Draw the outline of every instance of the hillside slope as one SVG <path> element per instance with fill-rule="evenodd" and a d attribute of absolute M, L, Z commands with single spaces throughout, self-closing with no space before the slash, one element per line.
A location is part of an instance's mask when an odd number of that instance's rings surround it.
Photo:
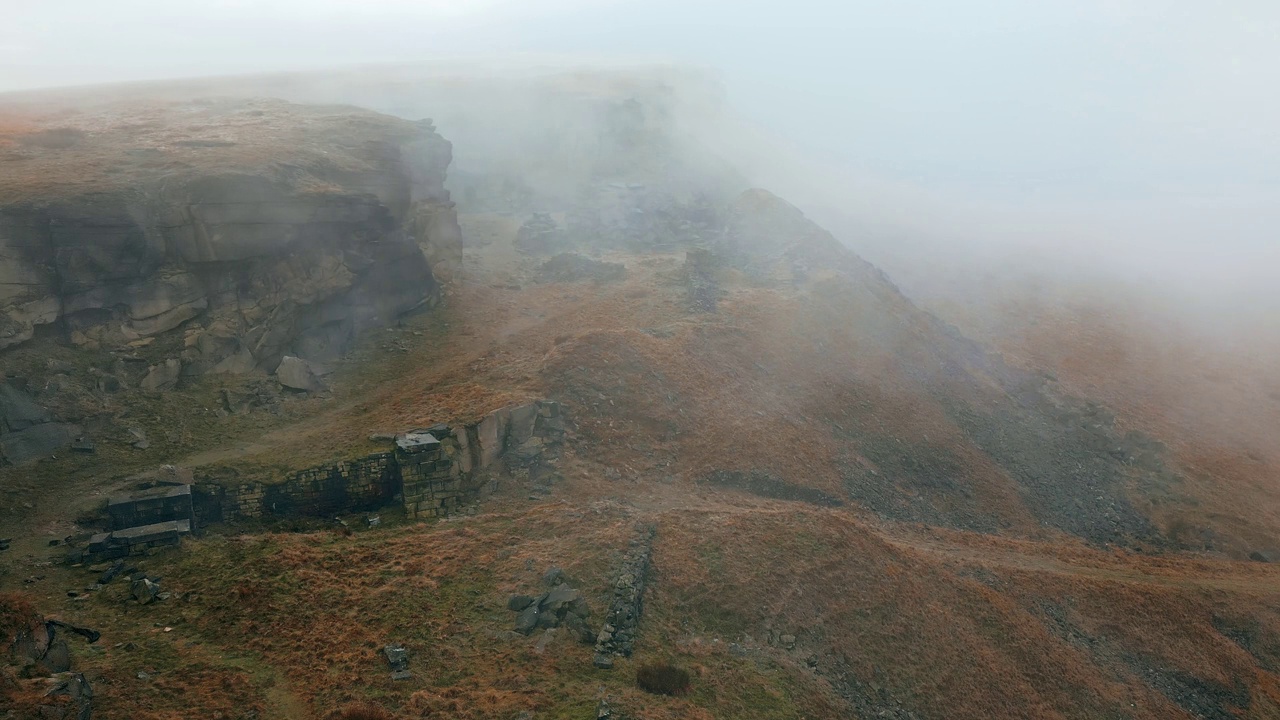
<path fill-rule="evenodd" d="M 400 524 L 388 513 L 379 527 L 349 534 L 302 522 L 192 541 L 181 551 L 139 561 L 173 595 L 166 603 L 137 607 L 118 583 L 73 600 L 61 589 L 84 584 L 84 569 L 43 567 L 35 536 L 8 563 L 0 583 L 35 594 L 44 612 L 105 631 L 102 648 L 72 650 L 97 687 L 95 718 L 181 718 L 195 705 L 224 717 L 322 717 L 351 700 L 374 700 L 397 717 L 584 717 L 605 697 L 614 714 L 631 718 L 1004 717 L 1262 718 L 1280 713 L 1280 573 L 1271 565 L 1185 552 L 1143 510 L 1180 490 L 1177 469 L 1154 441 L 1118 430 L 1104 409 L 1069 397 L 1050 380 L 1011 368 L 912 305 L 883 277 L 782 201 L 754 190 L 723 210 L 725 233 L 694 254 L 604 252 L 598 259 L 626 266 L 622 279 L 536 282 L 543 259 L 514 251 L 516 224 L 499 216 L 463 217 L 468 236 L 492 235 L 467 254 L 464 279 L 446 309 L 367 339 L 332 375 L 332 398 L 290 399 L 276 421 L 219 420 L 227 438 L 252 426 L 243 441 L 186 459 L 198 474 L 233 472 L 249 477 L 354 454 L 370 433 L 468 419 L 522 398 L 545 396 L 564 401 L 571 423 L 564 455 L 550 486 L 512 475 L 471 514 L 432 524 Z M 633 657 L 604 672 L 591 667 L 592 650 L 559 633 L 512 634 L 508 595 L 537 591 L 546 568 L 556 566 L 584 593 L 596 623 L 603 616 L 624 549 L 648 525 L 655 527 L 652 576 Z M 636 666 L 666 660 L 694 670 L 690 693 L 680 697 L 650 696 L 633 686 Z M 379 651 L 393 641 L 408 647 L 412 680 L 391 680 Z M 28 516 L 33 527 L 65 528 L 65 509 L 41 507 Z M 81 475 L 68 482 L 108 482 Z"/>

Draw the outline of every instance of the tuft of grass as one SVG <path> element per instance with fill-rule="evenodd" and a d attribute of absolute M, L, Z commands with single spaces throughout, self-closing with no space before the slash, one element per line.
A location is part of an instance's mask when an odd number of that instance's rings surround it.
<path fill-rule="evenodd" d="M 394 715 L 382 706 L 367 702 L 360 702 L 347 705 L 329 716 L 328 720 L 394 720 Z"/>
<path fill-rule="evenodd" d="M 688 671 L 668 663 L 648 663 L 637 668 L 636 683 L 639 688 L 652 694 L 675 696 L 683 696 L 689 691 L 691 683 L 691 676 Z"/>
<path fill-rule="evenodd" d="M 21 633 L 29 631 L 39 624 L 39 615 L 30 597 L 26 594 L 15 592 L 0 592 L 0 648 L 6 647 Z"/>

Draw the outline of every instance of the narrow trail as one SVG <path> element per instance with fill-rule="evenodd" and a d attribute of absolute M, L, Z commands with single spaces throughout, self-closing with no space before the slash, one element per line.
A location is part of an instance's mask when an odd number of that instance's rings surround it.
<path fill-rule="evenodd" d="M 864 515 L 857 509 L 814 510 L 795 502 L 766 500 L 735 493 L 668 488 L 665 492 L 648 492 L 631 498 L 641 518 L 652 523 L 670 515 L 727 516 L 790 516 L 807 511 L 839 514 L 893 547 L 927 556 L 944 564 L 1066 576 L 1104 582 L 1219 591 L 1252 595 L 1261 600 L 1280 602 L 1280 566 L 1193 555 L 1148 556 L 1127 552 L 1111 553 L 1076 545 L 1065 546 L 1057 542 L 999 538 L 978 534 L 959 534 L 958 542 L 920 535 L 913 530 Z M 978 548 L 966 543 L 982 544 Z"/>

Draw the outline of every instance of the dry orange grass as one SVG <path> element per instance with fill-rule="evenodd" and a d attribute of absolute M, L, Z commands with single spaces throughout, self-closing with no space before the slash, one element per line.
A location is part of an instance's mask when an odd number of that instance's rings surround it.
<path fill-rule="evenodd" d="M 930 717 L 1030 717 L 1111 716 L 1155 718 L 1192 717 L 1147 684 L 1143 667 L 1176 672 L 1228 690 L 1243 682 L 1255 711 L 1274 701 L 1275 673 L 1215 628 L 1214 617 L 1230 608 L 1275 633 L 1280 618 L 1272 605 L 1280 596 L 1280 575 L 1244 566 L 1242 584 L 1202 585 L 1195 565 L 1168 574 L 1173 583 L 1145 582 L 1145 558 L 1132 558 L 1123 564 L 1132 575 L 1098 576 L 1077 574 L 1073 566 L 1022 561 L 1010 564 L 983 550 L 962 558 L 938 554 L 876 535 L 841 511 L 795 510 L 772 513 L 673 513 L 661 525 L 655 602 L 671 632 L 688 616 L 714 620 L 704 629 L 730 639 L 747 633 L 761 641 L 763 628 L 799 637 L 797 655 L 817 653 L 821 665 L 845 665 L 865 685 L 887 687 L 891 696 Z M 1094 640 L 1087 646 L 1064 639 L 1061 627 L 1040 608 L 1045 603 L 1063 606 L 1066 618 Z M 1116 565 L 1103 554 L 1077 547 L 1074 554 L 1103 565 Z"/>
<path fill-rule="evenodd" d="M 1275 539 L 1280 530 L 1280 444 L 1280 372 L 1273 363 L 1274 349 L 1265 345 L 1274 331 L 1259 327 L 1242 348 L 1224 348 L 1175 327 L 1154 327 L 1122 313 L 1105 313 L 1091 306 L 1052 308 L 1030 306 L 1024 327 L 1015 326 L 997 340 L 1009 355 L 1025 365 L 1054 373 L 1071 392 L 1100 401 L 1115 409 L 1122 421 L 1167 443 L 1188 482 L 1180 490 L 1198 502 L 1151 508 L 1152 514 L 1168 528 L 1189 524 L 1189 545 L 1198 546 L 1202 528 L 1211 528 L 1216 546 L 1242 556 L 1258 548 L 1280 551 Z"/>

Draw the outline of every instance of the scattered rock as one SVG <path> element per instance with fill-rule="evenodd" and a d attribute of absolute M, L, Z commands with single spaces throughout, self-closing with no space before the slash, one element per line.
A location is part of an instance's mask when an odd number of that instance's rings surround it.
<path fill-rule="evenodd" d="M 0 457 L 12 464 L 21 464 L 50 455 L 70 444 L 79 433 L 79 428 L 73 425 L 55 422 L 45 422 L 27 427 L 21 430 L 5 432 L 0 425 Z"/>
<path fill-rule="evenodd" d="M 66 672 L 55 676 L 50 679 L 51 684 L 44 696 L 59 699 L 58 704 L 40 707 L 41 717 L 54 720 L 91 720 L 93 693 L 91 686 L 83 674 Z"/>
<path fill-rule="evenodd" d="M 284 356 L 276 370 L 276 376 L 281 385 L 291 389 L 309 392 L 315 392 L 323 387 L 318 374 L 310 363 L 300 358 L 292 356 Z"/>
<path fill-rule="evenodd" d="M 534 652 L 538 654 L 543 654 L 547 645 L 554 639 L 555 629 L 553 628 L 547 628 L 534 646 Z"/>
<path fill-rule="evenodd" d="M 558 612 L 569 607 L 573 604 L 581 599 L 581 595 L 578 590 L 569 587 L 563 584 L 561 584 L 545 595 L 541 602 L 541 606 L 545 610 L 553 612 Z"/>
<path fill-rule="evenodd" d="M 528 635 L 538 626 L 540 613 L 538 605 L 535 603 L 526 607 L 517 617 L 514 629 L 521 634 Z"/>
<path fill-rule="evenodd" d="M 515 623 L 515 631 L 528 636 L 537 628 L 552 629 L 562 627 L 566 628 L 570 634 L 586 643 L 592 642 L 594 635 L 587 623 L 590 612 L 585 600 L 579 591 L 561 583 L 551 590 L 535 598 L 525 595 L 515 595 L 508 601 L 508 608 L 519 613 Z M 557 574 L 556 579 L 562 579 Z"/>
<path fill-rule="evenodd" d="M 561 283 L 591 281 L 601 283 L 621 281 L 626 275 L 626 268 L 622 264 L 596 260 L 576 253 L 560 253 L 538 267 L 536 274 L 536 283 Z"/>
<path fill-rule="evenodd" d="M 413 674 L 407 670 L 399 670 L 391 673 L 391 679 L 397 681 L 409 680 L 413 678 Z"/>
<path fill-rule="evenodd" d="M 1272 562 L 1270 555 L 1261 551 L 1251 551 L 1248 558 L 1256 562 L 1268 563 Z"/>
<path fill-rule="evenodd" d="M 151 366 L 148 373 L 139 384 L 142 389 L 153 392 L 159 392 L 172 389 L 176 386 L 181 376 L 182 364 L 179 359 L 171 358 L 160 364 Z"/>
<path fill-rule="evenodd" d="M 156 600 L 159 592 L 159 585 L 145 577 L 134 580 L 131 586 L 131 595 L 140 605 L 146 605 Z"/>
<path fill-rule="evenodd" d="M 546 571 L 542 577 L 543 584 L 548 587 L 554 587 L 564 582 L 564 573 L 560 568 L 553 566 Z"/>
<path fill-rule="evenodd" d="M 585 616 L 579 615 L 574 613 L 566 614 L 563 625 L 567 631 L 581 643 L 586 644 L 592 644 L 595 639 L 595 634 L 590 627 L 586 620 Z"/>
<path fill-rule="evenodd" d="M 99 641 L 101 637 L 101 633 L 95 630 L 76 626 L 56 620 L 48 620 L 47 625 L 54 628 L 60 628 L 81 636 L 85 638 L 89 644 L 93 644 Z"/>
<path fill-rule="evenodd" d="M 104 585 L 110 583 L 116 576 L 124 572 L 124 560 L 116 560 L 108 569 L 104 570 L 97 580 L 97 584 Z"/>
<path fill-rule="evenodd" d="M 402 644 L 391 644 L 384 647 L 383 654 L 391 670 L 398 672 L 407 670 L 408 666 L 408 655 L 407 650 Z"/>
<path fill-rule="evenodd" d="M 139 428 L 130 428 L 128 431 L 132 446 L 137 449 L 148 449 L 150 445 L 146 435 L 145 431 Z"/>

